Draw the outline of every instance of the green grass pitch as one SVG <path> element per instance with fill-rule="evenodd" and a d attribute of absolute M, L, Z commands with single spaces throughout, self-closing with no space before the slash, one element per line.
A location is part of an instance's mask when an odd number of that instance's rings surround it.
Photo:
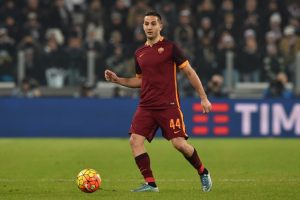
<path fill-rule="evenodd" d="M 188 140 L 197 148 L 199 154 L 211 173 L 213 181 L 213 190 L 208 194 L 201 191 L 199 178 L 195 171 L 183 157 L 180 153 L 175 150 L 168 141 L 156 138 L 151 144 L 147 144 L 147 149 L 151 159 L 153 170 L 161 193 L 131 193 L 130 189 L 139 186 L 143 181 L 132 157 L 127 139 L 102 139 L 98 138 L 80 139 L 22 139 L 2 138 L 0 142 L 0 200 L 11 200 L 17 199 L 28 200 L 53 199 L 57 200 L 98 199 L 164 199 L 181 199 L 209 199 L 219 200 L 224 199 L 232 200 L 287 199 L 300 199 L 300 139 L 192 139 Z M 83 193 L 77 187 L 75 180 L 77 173 L 84 168 L 94 168 L 100 173 L 103 182 L 100 190 L 90 194 Z"/>

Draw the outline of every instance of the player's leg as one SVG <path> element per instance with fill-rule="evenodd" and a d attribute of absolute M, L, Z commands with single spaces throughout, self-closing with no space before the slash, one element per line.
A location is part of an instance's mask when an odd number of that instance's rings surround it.
<path fill-rule="evenodd" d="M 171 140 L 173 147 L 183 154 L 185 158 L 189 161 L 191 165 L 193 165 L 196 170 L 197 170 L 199 174 L 203 173 L 204 169 L 204 166 L 201 161 L 196 150 L 192 145 L 188 143 L 186 139 L 182 137 L 178 137 L 171 139 Z"/>
<path fill-rule="evenodd" d="M 181 152 L 188 161 L 197 171 L 200 176 L 200 178 L 202 185 L 202 189 L 204 192 L 208 192 L 211 190 L 212 186 L 212 181 L 210 175 L 208 171 L 204 166 L 196 150 L 192 145 L 188 143 L 184 137 L 178 137 L 171 139 L 171 141 L 174 147 L 180 152 Z"/>
<path fill-rule="evenodd" d="M 146 183 L 139 188 L 131 191 L 138 192 L 143 192 L 147 191 L 158 192 L 158 190 L 151 168 L 150 162 L 150 158 L 145 148 L 144 144 L 146 138 L 149 142 L 153 139 L 157 126 L 154 120 L 152 119 L 150 111 L 145 110 L 140 108 L 138 108 L 135 114 L 131 125 L 130 132 L 130 146 L 137 165 Z"/>
<path fill-rule="evenodd" d="M 135 159 L 135 161 L 146 183 L 151 184 L 156 187 L 155 182 L 155 180 L 151 169 L 150 162 L 150 158 L 146 150 L 144 145 L 145 137 L 134 133 L 130 135 L 130 144 L 133 155 Z"/>
<path fill-rule="evenodd" d="M 132 151 L 133 156 L 136 157 L 147 152 L 146 151 L 144 144 L 146 138 L 143 136 L 138 134 L 132 133 L 130 136 L 129 140 L 131 149 Z"/>
<path fill-rule="evenodd" d="M 150 158 L 147 152 L 146 151 L 144 144 L 146 138 L 144 136 L 133 133 L 132 133 L 130 137 L 130 144 L 133 156 L 134 156 L 135 160 L 136 163 L 140 171 L 143 176 L 146 183 L 147 184 L 144 184 L 140 187 L 134 190 L 131 191 L 135 192 L 144 192 L 149 191 L 158 192 L 158 189 L 151 169 L 150 162 Z"/>
<path fill-rule="evenodd" d="M 171 108 L 165 110 L 162 112 L 158 112 L 157 114 L 159 117 L 159 126 L 162 128 L 164 137 L 172 142 L 173 146 L 184 155 L 184 156 L 189 162 L 197 171 L 201 178 L 202 187 L 203 191 L 209 191 L 211 188 L 211 180 L 208 171 L 204 167 L 199 157 L 195 148 L 186 141 L 188 137 L 186 133 L 185 126 L 183 118 L 183 114 L 179 108 Z"/>

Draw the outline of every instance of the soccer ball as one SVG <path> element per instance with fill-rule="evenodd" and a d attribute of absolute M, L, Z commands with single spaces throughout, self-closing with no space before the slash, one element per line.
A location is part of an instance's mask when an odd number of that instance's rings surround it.
<path fill-rule="evenodd" d="M 76 181 L 79 189 L 84 192 L 89 193 L 95 192 L 99 188 L 101 184 L 101 180 L 100 176 L 97 172 L 96 170 L 92 169 L 85 169 L 81 171 L 80 170 L 79 175 L 78 173 Z"/>

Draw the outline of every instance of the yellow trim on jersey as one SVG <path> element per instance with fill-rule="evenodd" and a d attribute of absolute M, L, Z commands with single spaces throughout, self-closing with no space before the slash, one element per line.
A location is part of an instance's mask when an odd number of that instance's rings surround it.
<path fill-rule="evenodd" d="M 163 41 L 164 37 L 162 36 L 160 36 L 160 38 L 158 42 L 159 42 Z M 148 42 L 147 40 L 145 43 L 146 46 L 151 46 Z M 152 45 L 153 45 L 153 44 L 152 43 Z"/>
<path fill-rule="evenodd" d="M 179 102 L 179 98 L 177 84 L 177 78 L 176 74 L 177 76 L 176 72 L 177 68 L 176 67 L 176 63 L 174 63 L 174 76 L 175 88 L 175 92 L 176 100 L 178 108 L 180 115 L 182 127 L 186 137 L 188 137 L 187 133 L 186 132 L 186 127 L 185 127 L 183 114 L 181 110 Z M 187 62 L 188 64 L 188 61 L 184 61 Z"/>
<path fill-rule="evenodd" d="M 180 108 L 178 107 L 179 112 L 181 117 L 181 122 L 183 130 L 186 136 L 187 136 L 186 131 L 186 127 L 185 127 L 183 114 Z"/>
<path fill-rule="evenodd" d="M 179 108 L 178 90 L 177 87 L 177 80 L 176 67 L 176 63 L 174 63 L 174 80 L 175 90 L 176 102 Z"/>
<path fill-rule="evenodd" d="M 186 67 L 189 63 L 189 61 L 187 60 L 185 61 L 177 67 L 179 67 L 179 69 L 182 69 Z"/>

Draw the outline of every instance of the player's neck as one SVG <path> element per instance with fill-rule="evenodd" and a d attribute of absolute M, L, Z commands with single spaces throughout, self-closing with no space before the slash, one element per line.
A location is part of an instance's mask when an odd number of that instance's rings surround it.
<path fill-rule="evenodd" d="M 163 37 L 160 35 L 159 35 L 155 38 L 151 39 L 147 38 L 146 45 L 152 46 L 158 42 L 163 40 Z"/>

